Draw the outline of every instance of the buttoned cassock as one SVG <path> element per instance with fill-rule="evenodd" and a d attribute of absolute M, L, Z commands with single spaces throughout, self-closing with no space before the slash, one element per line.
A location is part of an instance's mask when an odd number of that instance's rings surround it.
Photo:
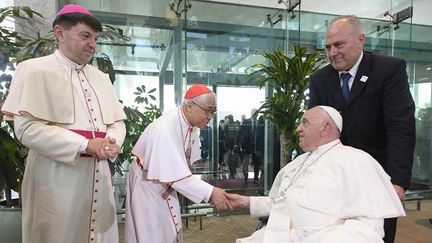
<path fill-rule="evenodd" d="M 301 155 L 282 169 L 277 176 L 268 197 L 251 197 L 250 204 L 250 212 L 252 216 L 257 217 L 270 215 L 267 226 L 247 238 L 237 240 L 238 243 L 271 243 L 275 242 L 288 243 L 381 243 L 384 234 L 383 227 L 383 219 L 405 215 L 402 205 L 390 181 L 390 177 L 386 174 L 380 165 L 367 153 L 351 147 L 342 145 L 338 139 Z"/>
<path fill-rule="evenodd" d="M 29 149 L 22 188 L 23 209 L 23 242 L 42 243 L 68 243 L 87 242 L 114 243 L 119 242 L 110 168 L 106 160 L 101 161 L 84 154 L 86 137 L 111 137 L 116 139 L 116 143 L 121 146 L 125 137 L 124 113 L 107 75 L 89 65 L 77 65 L 65 57 L 57 50 L 54 54 L 44 57 L 32 59 L 19 64 L 12 82 L 10 93 L 2 108 L 6 118 L 14 120 L 15 131 L 19 140 Z"/>
<path fill-rule="evenodd" d="M 164 114 L 147 127 L 134 147 L 132 152 L 137 156 L 137 163 L 133 164 L 128 176 L 126 204 L 125 243 L 163 243 L 182 242 L 182 226 L 180 208 L 177 191 L 195 203 L 209 200 L 214 187 L 193 176 L 189 168 L 189 163 L 186 154 L 190 147 L 190 161 L 194 162 L 200 159 L 197 128 L 191 126 L 187 121 L 180 107 Z M 173 188 L 166 199 L 161 196 L 164 192 L 169 191 L 169 187 Z"/>

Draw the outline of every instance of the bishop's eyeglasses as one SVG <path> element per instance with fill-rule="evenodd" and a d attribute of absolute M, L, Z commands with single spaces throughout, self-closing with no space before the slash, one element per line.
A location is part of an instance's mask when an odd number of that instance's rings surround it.
<path fill-rule="evenodd" d="M 212 115 L 212 116 L 217 112 L 217 108 L 216 107 L 212 108 L 209 108 L 207 109 L 198 104 L 191 100 L 191 104 L 192 102 L 193 104 L 201 109 L 206 112 L 207 115 Z"/>

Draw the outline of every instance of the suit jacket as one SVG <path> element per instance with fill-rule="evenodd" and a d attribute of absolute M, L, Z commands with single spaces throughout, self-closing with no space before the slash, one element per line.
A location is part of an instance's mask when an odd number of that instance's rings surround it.
<path fill-rule="evenodd" d="M 393 183 L 409 189 L 415 142 L 415 121 L 414 117 L 415 105 L 409 89 L 409 84 L 407 80 L 406 64 L 403 59 L 364 52 L 349 95 L 348 101 L 345 102 L 342 92 L 338 71 L 329 64 L 311 75 L 309 108 L 319 105 L 328 105 L 340 111 L 343 118 L 343 127 L 341 137 L 342 143 L 364 150 L 373 156 L 390 176 Z"/>

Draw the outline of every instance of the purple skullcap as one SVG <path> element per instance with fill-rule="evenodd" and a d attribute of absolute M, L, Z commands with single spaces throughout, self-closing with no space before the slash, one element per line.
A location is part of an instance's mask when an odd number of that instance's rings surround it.
<path fill-rule="evenodd" d="M 57 16 L 59 16 L 67 14 L 83 14 L 91 16 L 93 16 L 93 14 L 87 9 L 86 8 L 76 4 L 68 4 L 61 8 L 60 10 L 57 14 Z"/>

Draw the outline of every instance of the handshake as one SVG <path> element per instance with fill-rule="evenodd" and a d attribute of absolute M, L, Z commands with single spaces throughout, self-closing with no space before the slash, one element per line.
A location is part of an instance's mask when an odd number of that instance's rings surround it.
<path fill-rule="evenodd" d="M 210 200 L 210 204 L 215 208 L 218 210 L 228 210 L 228 209 L 232 210 L 235 208 L 249 208 L 250 199 L 248 196 L 244 196 L 236 194 L 231 194 L 227 193 L 223 190 L 217 187 L 214 187 Z"/>

